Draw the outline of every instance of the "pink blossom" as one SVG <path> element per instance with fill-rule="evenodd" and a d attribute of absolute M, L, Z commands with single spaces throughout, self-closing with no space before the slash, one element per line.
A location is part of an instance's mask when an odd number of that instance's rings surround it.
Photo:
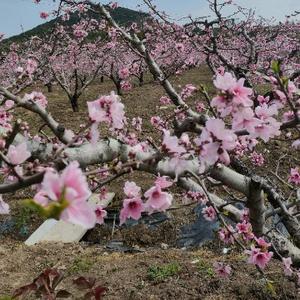
<path fill-rule="evenodd" d="M 5 103 L 5 108 L 7 109 L 11 109 L 14 105 L 14 101 L 10 100 L 6 100 Z"/>
<path fill-rule="evenodd" d="M 183 43 L 179 43 L 175 44 L 175 47 L 177 51 L 182 52 L 185 50 L 185 47 Z"/>
<path fill-rule="evenodd" d="M 292 262 L 292 261 L 290 257 L 286 258 L 283 257 L 282 259 L 284 271 L 284 274 L 287 276 L 292 276 L 293 272 L 292 268 L 291 270 Z"/>
<path fill-rule="evenodd" d="M 187 133 L 183 133 L 180 138 L 179 141 L 180 144 L 187 148 L 189 148 L 191 145 L 190 139 L 188 134 Z"/>
<path fill-rule="evenodd" d="M 286 122 L 292 121 L 294 119 L 294 115 L 293 111 L 288 111 L 284 113 L 283 116 L 283 121 Z"/>
<path fill-rule="evenodd" d="M 134 198 L 139 196 L 141 191 L 141 188 L 138 186 L 137 186 L 135 182 L 131 182 L 127 181 L 126 180 L 124 188 L 124 192 L 128 198 Z"/>
<path fill-rule="evenodd" d="M 146 191 L 144 195 L 147 199 L 147 201 L 145 204 L 145 209 L 151 214 L 155 211 L 164 211 L 170 207 L 172 203 L 173 198 L 171 194 L 164 192 L 162 192 L 161 187 L 157 185 L 155 185 L 155 186 Z"/>
<path fill-rule="evenodd" d="M 121 85 L 121 89 L 125 91 L 126 92 L 130 92 L 128 91 L 132 90 L 132 84 L 130 82 L 126 81 L 122 81 L 120 85 Z"/>
<path fill-rule="evenodd" d="M 79 26 L 75 27 L 75 28 L 73 32 L 74 36 L 80 39 L 84 38 L 88 36 L 88 32 L 83 29 Z"/>
<path fill-rule="evenodd" d="M 246 79 L 242 78 L 237 81 L 230 73 L 226 72 L 224 75 L 218 74 L 214 81 L 214 85 L 222 92 L 218 96 L 213 98 L 211 103 L 212 107 L 216 107 L 220 113 L 223 118 L 231 113 L 234 115 L 238 114 L 244 108 L 248 108 L 253 105 L 253 101 L 248 97 L 252 95 L 252 89 L 243 86 Z"/>
<path fill-rule="evenodd" d="M 213 265 L 215 269 L 215 271 L 220 277 L 227 278 L 230 274 L 232 269 L 229 265 L 225 265 L 224 263 L 219 262 L 215 262 Z"/>
<path fill-rule="evenodd" d="M 294 184 L 299 185 L 300 185 L 300 179 L 299 168 L 297 167 L 295 168 L 291 168 L 290 173 L 290 175 L 288 181 Z"/>
<path fill-rule="evenodd" d="M 50 15 L 46 12 L 41 12 L 40 14 L 40 18 L 45 19 L 47 19 L 49 16 Z"/>
<path fill-rule="evenodd" d="M 32 59 L 29 59 L 27 60 L 26 71 L 30 77 L 34 72 L 35 72 L 38 66 L 38 65 L 37 61 Z"/>
<path fill-rule="evenodd" d="M 104 220 L 107 216 L 107 211 L 102 208 L 101 206 L 97 206 L 95 209 L 96 219 L 96 223 L 101 225 L 104 224 Z"/>
<path fill-rule="evenodd" d="M 87 102 L 88 107 L 89 115 L 92 121 L 99 122 L 106 122 L 115 129 L 122 129 L 124 125 L 124 105 L 120 102 L 120 98 L 113 92 L 108 96 L 103 96 L 96 100 L 91 102 Z"/>
<path fill-rule="evenodd" d="M 22 163 L 28 159 L 31 155 L 31 153 L 27 150 L 27 146 L 26 142 L 23 142 L 23 143 L 16 145 L 18 146 L 11 145 L 9 146 L 7 154 L 7 157 L 10 163 L 14 165 L 18 165 Z"/>
<path fill-rule="evenodd" d="M 229 155 L 227 151 L 233 150 L 235 148 L 237 141 L 237 137 L 231 130 L 225 129 L 225 123 L 220 119 L 211 119 L 206 122 L 206 126 L 202 131 L 200 138 L 195 139 L 196 145 L 200 147 L 200 154 L 199 158 L 202 165 L 212 165 L 219 160 L 225 164 L 229 164 L 230 160 Z"/>
<path fill-rule="evenodd" d="M 221 67 L 217 68 L 217 73 L 221 75 L 222 76 L 224 76 L 225 72 L 225 68 L 223 66 L 219 66 Z"/>
<path fill-rule="evenodd" d="M 162 145 L 163 150 L 169 153 L 170 154 L 182 154 L 186 152 L 186 149 L 182 146 L 179 145 L 179 139 L 175 136 L 171 136 L 169 131 L 168 130 L 164 130 L 164 135 Z"/>
<path fill-rule="evenodd" d="M 127 68 L 123 68 L 119 70 L 118 74 L 120 79 L 124 80 L 128 78 L 130 74 L 129 69 Z"/>
<path fill-rule="evenodd" d="M 56 201 L 65 206 L 67 206 L 60 215 L 60 219 L 76 224 L 82 225 L 86 228 L 93 228 L 96 222 L 96 215 L 92 206 L 87 203 L 87 200 L 91 195 L 86 178 L 79 167 L 78 162 L 74 161 L 69 164 L 63 171 L 61 175 L 50 169 L 47 170 L 44 176 L 41 186 L 41 191 L 44 193 L 34 198 L 41 203 L 40 196 L 47 197 L 49 202 Z M 41 204 L 46 205 L 44 197 Z"/>
<path fill-rule="evenodd" d="M 248 262 L 249 263 L 256 265 L 262 269 L 264 269 L 269 262 L 273 255 L 273 252 L 262 252 L 261 249 L 257 248 L 254 248 L 252 245 L 251 250 L 252 251 L 247 250 L 246 253 L 250 255 Z"/>
<path fill-rule="evenodd" d="M 40 92 L 35 92 L 35 91 L 30 94 L 25 94 L 24 99 L 24 100 L 29 101 L 31 101 L 37 104 L 43 108 L 45 109 L 48 103 L 47 98 Z"/>
<path fill-rule="evenodd" d="M 196 111 L 200 113 L 204 111 L 205 107 L 205 105 L 201 102 L 197 102 L 196 109 Z"/>
<path fill-rule="evenodd" d="M 140 197 L 133 197 L 135 198 L 125 199 L 123 202 L 123 207 L 120 213 L 120 224 L 121 226 L 124 222 L 125 224 L 126 219 L 131 218 L 135 220 L 141 219 L 140 218 L 142 213 L 145 209 L 145 206 Z"/>
<path fill-rule="evenodd" d="M 238 233 L 241 234 L 244 240 L 250 240 L 254 238 L 254 236 L 252 232 L 252 228 L 251 224 L 247 222 L 245 220 L 241 223 L 236 224 L 236 228 Z"/>
<path fill-rule="evenodd" d="M 204 217 L 207 221 L 213 221 L 216 217 L 217 215 L 215 209 L 211 206 L 207 206 L 209 207 L 206 207 L 202 209 L 202 213 Z"/>
<path fill-rule="evenodd" d="M 150 121 L 153 126 L 157 129 L 162 130 L 164 130 L 165 126 L 165 124 L 162 119 L 158 116 L 154 116 L 152 117 L 151 117 Z"/>
<path fill-rule="evenodd" d="M 111 8 L 114 9 L 118 8 L 118 2 L 112 2 L 110 5 Z"/>
<path fill-rule="evenodd" d="M 264 161 L 265 163 L 263 155 L 254 151 L 254 152 L 251 153 L 251 160 L 254 165 L 260 166 L 264 165 Z"/>
<path fill-rule="evenodd" d="M 213 82 L 216 88 L 223 91 L 228 91 L 234 87 L 236 83 L 236 79 L 233 77 L 231 73 L 227 72 L 226 71 L 223 75 L 222 72 L 218 74 L 217 74 L 216 78 Z"/>
<path fill-rule="evenodd" d="M 234 242 L 234 238 L 233 233 L 234 235 L 234 230 L 232 226 L 230 224 L 227 229 L 226 227 L 220 229 L 218 233 L 220 240 L 226 244 L 233 244 Z"/>
<path fill-rule="evenodd" d="M 243 209 L 241 217 L 241 220 L 239 221 L 249 223 L 250 219 L 250 215 L 249 215 L 250 213 L 248 208 L 244 208 L 246 209 Z"/>
<path fill-rule="evenodd" d="M 2 197 L 2 195 L 0 195 L 0 215 L 8 214 L 10 213 L 10 209 L 8 204 L 5 202 L 4 201 Z"/>
<path fill-rule="evenodd" d="M 172 104 L 172 103 L 171 99 L 165 96 L 162 96 L 159 101 L 161 101 L 159 102 L 163 105 L 168 105 Z"/>
<path fill-rule="evenodd" d="M 260 95 L 257 97 L 257 99 L 260 104 L 261 105 L 266 103 L 267 104 L 270 100 L 270 98 L 269 97 L 265 97 Z"/>
<path fill-rule="evenodd" d="M 206 196 L 203 192 L 199 192 L 189 191 L 186 194 L 186 198 L 190 199 L 195 202 L 198 202 L 204 205 L 208 202 L 208 200 Z"/>
<path fill-rule="evenodd" d="M 255 237 L 255 240 L 258 246 L 265 251 L 271 246 L 271 243 L 267 243 L 262 237 L 258 238 Z"/>
<path fill-rule="evenodd" d="M 161 187 L 159 188 L 163 189 L 167 188 L 173 185 L 173 182 L 171 181 L 169 181 L 167 176 L 159 176 L 156 178 L 155 185 Z"/>
<path fill-rule="evenodd" d="M 141 132 L 142 130 L 142 125 L 143 121 L 142 118 L 138 117 L 137 118 L 133 118 L 132 121 L 132 125 L 136 130 Z"/>
<path fill-rule="evenodd" d="M 185 100 L 193 95 L 193 93 L 197 91 L 197 89 L 194 85 L 190 84 L 186 84 L 183 89 L 181 93 L 181 97 Z"/>

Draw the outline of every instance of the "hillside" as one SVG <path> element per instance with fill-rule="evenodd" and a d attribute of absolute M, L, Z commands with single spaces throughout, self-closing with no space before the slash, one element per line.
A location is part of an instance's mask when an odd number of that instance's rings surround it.
<path fill-rule="evenodd" d="M 22 42 L 28 39 L 33 36 L 42 36 L 48 34 L 54 26 L 58 19 L 54 19 L 49 21 L 35 27 L 25 32 L 15 36 L 13 36 L 3 41 L 7 45 L 8 45 L 14 42 Z M 121 25 L 125 25 L 134 22 L 140 22 L 149 16 L 148 14 L 141 12 L 122 7 L 119 7 L 110 11 L 114 19 Z M 79 15 L 74 13 L 67 22 L 63 24 L 70 25 L 76 24 L 79 20 Z M 90 13 L 90 16 L 96 19 L 100 17 L 98 15 L 94 15 Z"/>

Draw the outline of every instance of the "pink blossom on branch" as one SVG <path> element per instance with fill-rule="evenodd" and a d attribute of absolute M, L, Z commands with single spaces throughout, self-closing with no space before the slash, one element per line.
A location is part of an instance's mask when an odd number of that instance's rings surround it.
<path fill-rule="evenodd" d="M 290 257 L 286 258 L 282 258 L 284 273 L 287 276 L 292 276 L 293 272 L 292 268 L 291 270 L 292 262 L 292 261 Z"/>
<path fill-rule="evenodd" d="M 137 186 L 135 182 L 131 182 L 127 181 L 125 183 L 124 189 L 124 193 L 125 193 L 127 197 L 131 198 L 138 197 L 140 195 L 141 189 L 139 186 Z"/>
<path fill-rule="evenodd" d="M 247 250 L 246 253 L 250 255 L 248 261 L 248 263 L 250 263 L 258 266 L 259 268 L 264 269 L 271 259 L 273 255 L 273 252 L 263 251 L 260 249 L 252 246 L 251 249 L 252 250 Z"/>
<path fill-rule="evenodd" d="M 296 185 L 300 185 L 300 177 L 299 168 L 297 167 L 295 168 L 291 168 L 290 173 L 290 175 L 288 181 Z"/>
<path fill-rule="evenodd" d="M 31 155 L 31 153 L 27 150 L 27 146 L 26 142 L 24 142 L 16 146 L 12 145 L 10 145 L 8 149 L 7 156 L 9 162 L 14 165 L 18 165 L 26 161 Z"/>
<path fill-rule="evenodd" d="M 135 198 L 125 199 L 123 202 L 123 207 L 120 212 L 120 225 L 121 225 L 129 218 L 136 220 L 140 219 L 141 217 L 142 212 L 145 210 L 145 206 L 140 197 L 133 197 Z"/>
<path fill-rule="evenodd" d="M 124 109 L 124 105 L 120 102 L 120 98 L 113 92 L 108 96 L 102 96 L 96 100 L 91 102 L 87 102 L 88 108 L 89 116 L 91 120 L 98 123 L 103 122 L 107 123 L 110 126 L 115 129 L 122 129 L 124 126 L 124 115 L 125 117 Z"/>
<path fill-rule="evenodd" d="M 40 92 L 35 92 L 35 91 L 29 94 L 25 94 L 24 99 L 24 100 L 29 101 L 31 101 L 37 104 L 44 109 L 47 107 L 48 102 L 46 97 Z"/>
<path fill-rule="evenodd" d="M 47 208 L 54 204 L 62 208 L 62 211 L 59 216 L 60 219 L 76 224 L 82 225 L 83 227 L 90 228 L 94 227 L 96 222 L 96 216 L 94 208 L 87 201 L 91 194 L 86 178 L 79 167 L 78 162 L 74 161 L 69 164 L 63 171 L 61 175 L 49 169 L 47 171 L 44 176 L 39 193 L 39 195 L 43 195 L 42 201 L 47 210 Z M 39 204 L 41 204 L 41 198 L 37 194 L 34 199 Z"/>
<path fill-rule="evenodd" d="M 104 220 L 107 216 L 107 211 L 100 206 L 97 206 L 95 209 L 96 219 L 96 223 L 100 225 L 104 224 Z"/>
<path fill-rule="evenodd" d="M 155 211 L 165 211 L 171 206 L 173 198 L 172 195 L 166 192 L 163 192 L 161 187 L 160 186 L 156 184 L 155 186 L 146 191 L 144 195 L 147 199 L 147 201 L 145 204 L 145 210 L 150 214 L 151 214 Z"/>
<path fill-rule="evenodd" d="M 40 14 L 40 18 L 45 19 L 47 19 L 49 16 L 50 15 L 46 12 L 41 12 Z"/>
<path fill-rule="evenodd" d="M 207 221 L 211 221 L 215 220 L 215 219 L 217 215 L 216 211 L 215 210 L 212 206 L 207 206 L 209 207 L 206 207 L 202 209 L 202 213 L 204 217 Z"/>

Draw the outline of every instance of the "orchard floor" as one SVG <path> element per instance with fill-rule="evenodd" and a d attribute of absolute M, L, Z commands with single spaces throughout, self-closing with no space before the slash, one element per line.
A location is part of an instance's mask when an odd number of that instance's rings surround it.
<path fill-rule="evenodd" d="M 276 260 L 266 270 L 266 274 L 273 283 L 274 290 L 268 289 L 266 283 L 261 278 L 254 267 L 245 263 L 247 259 L 235 249 L 227 255 L 222 255 L 222 245 L 216 241 L 205 247 L 192 250 L 174 249 L 181 225 L 194 222 L 193 206 L 170 212 L 170 220 L 160 225 L 157 230 L 152 231 L 142 226 L 115 230 L 113 239 L 123 240 L 135 249 L 143 252 L 131 253 L 111 252 L 104 247 L 112 238 L 111 228 L 98 227 L 85 238 L 85 242 L 74 244 L 44 244 L 28 247 L 23 243 L 27 236 L 43 222 L 38 216 L 33 216 L 19 204 L 21 200 L 32 196 L 32 190 L 24 190 L 3 197 L 11 206 L 14 225 L 3 233 L 1 224 L 10 224 L 8 217 L 0 217 L 0 295 L 9 295 L 14 289 L 29 283 L 45 269 L 51 267 L 59 268 L 66 275 L 60 286 L 72 292 L 72 280 L 80 276 L 94 277 L 108 290 L 104 299 L 244 299 L 300 299 L 300 295 L 296 289 L 294 283 L 284 278 L 281 266 Z M 145 86 L 135 88 L 121 97 L 126 109 L 126 116 L 130 118 L 139 116 L 143 118 L 144 124 L 141 139 L 152 137 L 156 143 L 159 133 L 153 131 L 150 122 L 150 117 L 155 115 L 168 116 L 172 114 L 172 109 L 160 109 L 159 98 L 165 94 L 160 86 L 146 81 Z M 66 127 L 76 131 L 87 119 L 86 101 L 92 101 L 114 89 L 110 81 L 90 86 L 80 101 L 80 112 L 74 114 L 65 96 L 57 86 L 52 93 L 44 92 L 48 99 L 50 113 Z M 280 178 L 287 180 L 289 169 L 300 163 L 300 157 L 294 154 L 285 141 L 276 141 L 267 147 L 258 148 L 264 155 L 267 167 L 254 167 L 256 172 L 269 177 L 288 195 L 290 191 L 288 186 L 271 174 L 264 174 L 266 169 L 275 171 L 279 160 L 281 163 L 278 169 Z M 122 186 L 126 180 L 135 180 L 145 191 L 153 182 L 153 176 L 142 173 L 133 173 L 117 180 L 108 186 L 109 191 L 117 193 L 112 206 L 117 207 L 123 198 Z M 205 83 L 210 94 L 213 95 L 211 75 L 208 70 L 191 70 L 172 80 L 178 90 L 186 84 L 191 83 L 197 86 Z M 213 273 L 213 261 L 225 261 L 233 267 L 233 275 L 227 280 L 221 279 Z M 32 134 L 36 133 L 42 124 L 37 117 L 28 112 L 23 112 L 17 116 L 29 122 Z M 182 198 L 181 192 L 174 187 L 175 203 L 180 205 Z M 198 93 L 188 101 L 191 103 L 201 98 L 202 94 Z M 71 299 L 83 299 L 73 291 L 74 295 Z M 105 136 L 106 129 L 104 128 L 101 136 Z M 245 158 L 245 163 L 249 165 L 249 159 Z M 284 161 L 279 159 L 285 154 Z M 46 134 L 50 133 L 44 128 Z"/>
<path fill-rule="evenodd" d="M 217 300 L 222 299 L 298 299 L 294 283 L 288 281 L 282 277 L 282 271 L 278 264 L 273 262 L 266 271 L 267 276 L 273 281 L 274 291 L 268 290 L 255 268 L 244 263 L 244 259 L 239 255 L 226 255 L 225 260 L 233 266 L 233 273 L 229 280 L 222 279 L 212 273 L 212 261 L 223 261 L 224 257 L 206 248 L 195 251 L 189 251 L 177 249 L 149 249 L 142 253 L 131 254 L 111 253 L 101 247 L 82 244 L 42 244 L 37 246 L 27 247 L 20 243 L 14 241 L 6 242 L 0 248 L 0 271 L 1 275 L 0 288 L 2 295 L 10 294 L 13 289 L 29 283 L 46 268 L 57 268 L 65 274 L 64 280 L 59 284 L 59 289 L 65 289 L 73 294 L 72 299 L 83 299 L 74 288 L 72 281 L 80 276 L 84 276 L 96 278 L 98 283 L 107 289 L 104 299 L 205 299 Z"/>

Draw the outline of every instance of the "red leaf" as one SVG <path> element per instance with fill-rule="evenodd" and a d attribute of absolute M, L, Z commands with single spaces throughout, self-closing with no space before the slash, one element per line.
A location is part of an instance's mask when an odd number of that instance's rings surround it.
<path fill-rule="evenodd" d="M 12 297 L 13 299 L 18 297 L 21 296 L 25 297 L 29 295 L 31 292 L 36 291 L 37 287 L 35 283 L 32 283 L 21 287 L 14 291 Z"/>
<path fill-rule="evenodd" d="M 103 295 L 107 290 L 107 288 L 101 286 L 97 286 L 94 290 L 94 292 L 95 300 L 101 300 L 101 299 Z"/>

